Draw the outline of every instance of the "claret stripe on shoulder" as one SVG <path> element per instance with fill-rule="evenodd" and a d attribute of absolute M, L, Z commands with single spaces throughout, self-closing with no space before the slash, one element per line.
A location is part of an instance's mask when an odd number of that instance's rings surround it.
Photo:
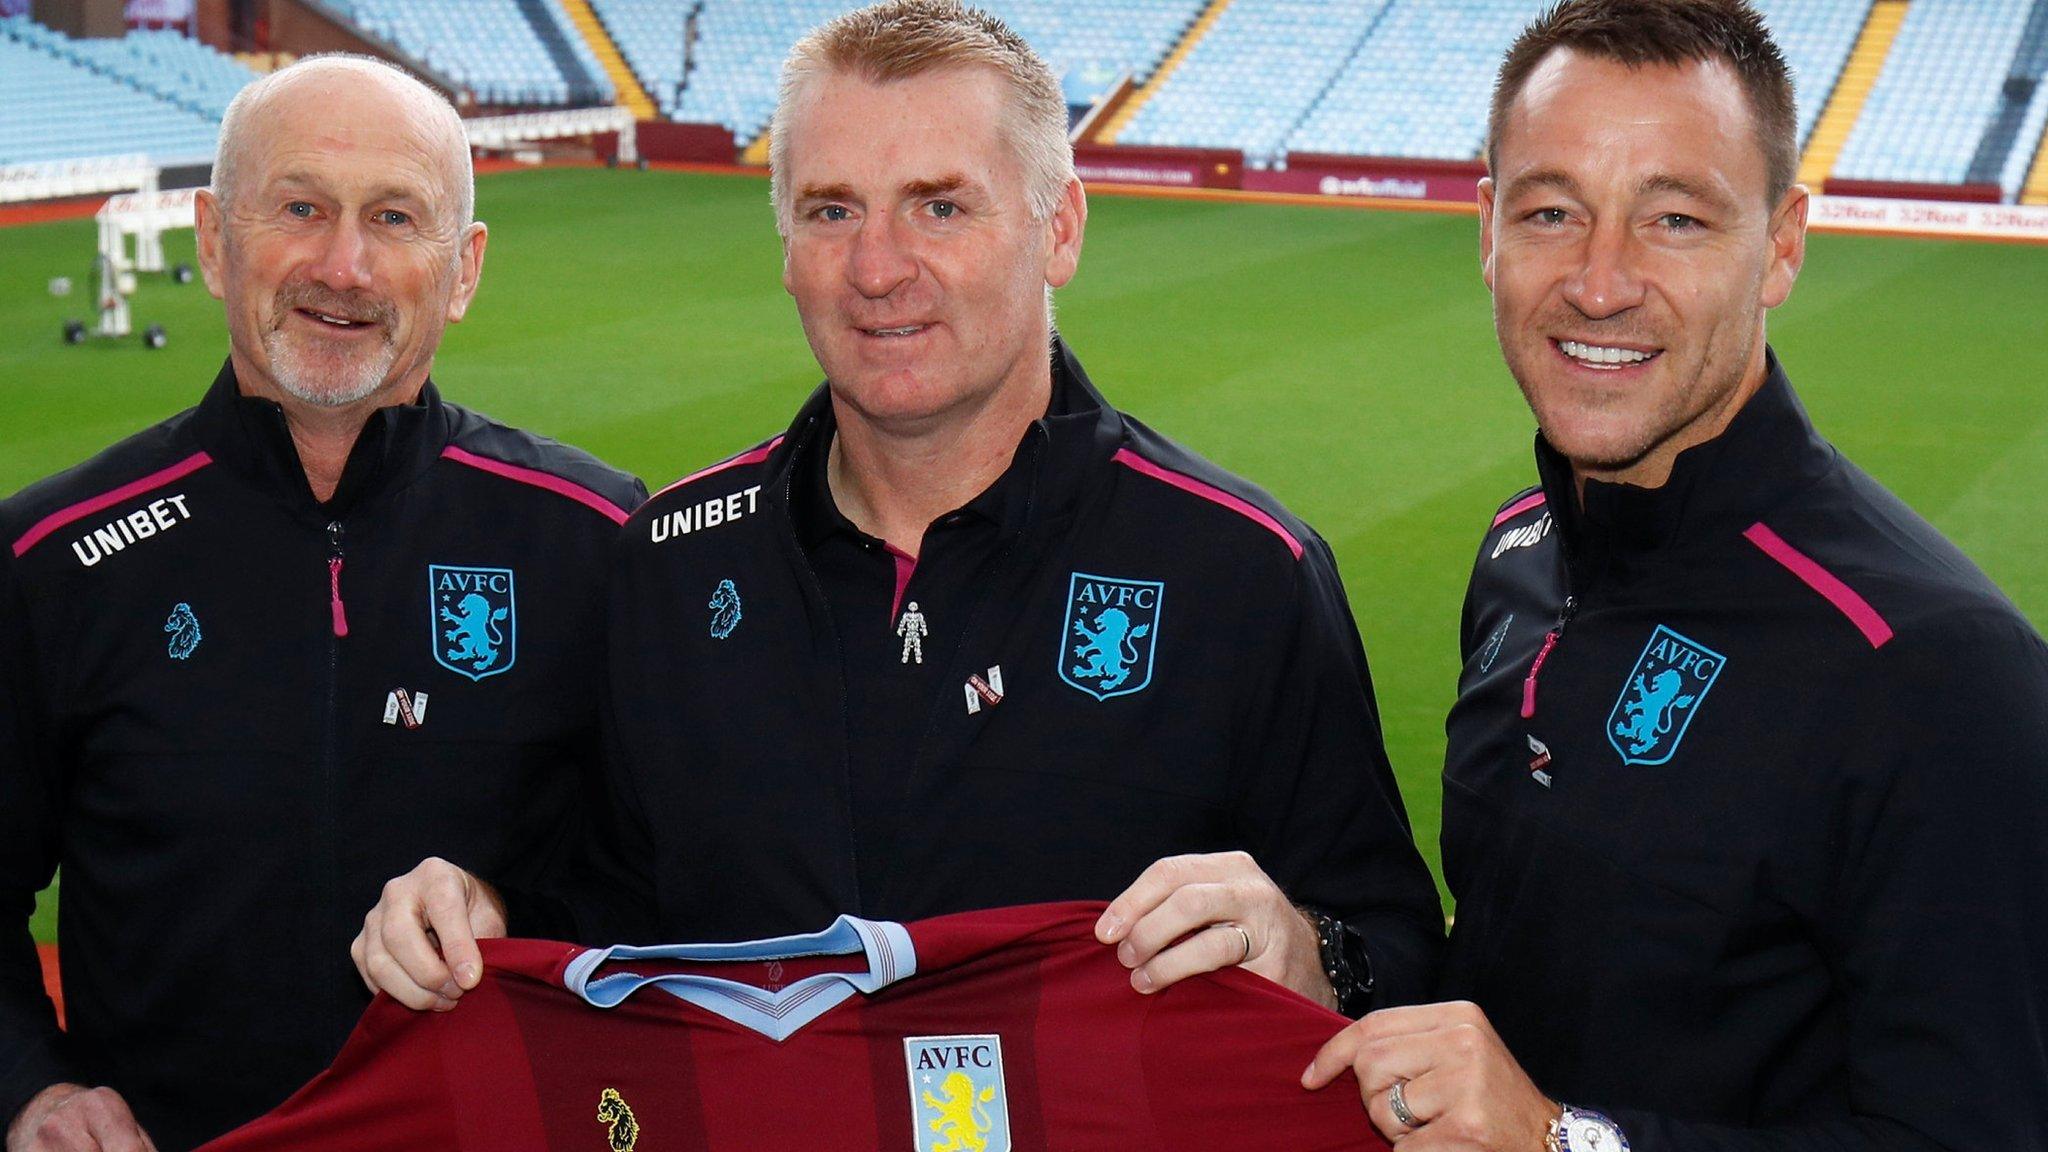
<path fill-rule="evenodd" d="M 1189 475 L 1173 470 L 1149 460 L 1128 448 L 1121 448 L 1111 457 L 1115 462 L 1235 512 L 1253 521 L 1279 537 L 1287 546 L 1297 562 L 1304 556 L 1304 547 L 1298 538 L 1275 518 L 1244 499 Z"/>

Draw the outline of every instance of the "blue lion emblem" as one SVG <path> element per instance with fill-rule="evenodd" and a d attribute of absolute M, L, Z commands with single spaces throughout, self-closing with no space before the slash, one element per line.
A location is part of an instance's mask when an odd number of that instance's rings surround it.
<path fill-rule="evenodd" d="M 740 597 L 732 580 L 724 578 L 719 583 L 708 605 L 713 613 L 710 625 L 710 634 L 714 639 L 723 640 L 729 637 L 741 621 L 743 613 Z"/>
<path fill-rule="evenodd" d="M 174 608 L 163 627 L 163 631 L 171 635 L 167 648 L 170 658 L 182 661 L 191 657 L 202 640 L 202 632 L 196 616 L 188 603 L 180 602 Z"/>
<path fill-rule="evenodd" d="M 437 663 L 476 682 L 508 671 L 516 661 L 517 617 L 513 571 L 506 569 L 429 565 L 429 577 L 433 654 Z"/>
<path fill-rule="evenodd" d="M 1164 582 L 1099 576 L 1077 572 L 1071 574 L 1069 597 L 1063 631 L 1058 669 L 1061 680 L 1098 700 L 1140 692 L 1151 683 L 1164 595 Z"/>
<path fill-rule="evenodd" d="M 1633 684 L 1636 698 L 1624 704 L 1625 721 L 1616 727 L 1615 734 L 1627 742 L 1626 755 L 1638 756 L 1651 749 L 1672 730 L 1673 711 L 1690 707 L 1695 701 L 1695 695 L 1683 693 L 1683 678 L 1676 670 L 1668 668 L 1656 674 L 1654 683 L 1646 684 L 1644 675 L 1636 675 Z"/>
<path fill-rule="evenodd" d="M 472 670 L 482 672 L 494 663 L 505 640 L 501 626 L 510 614 L 507 608 L 493 608 L 486 596 L 472 592 L 462 596 L 456 612 L 444 607 L 440 610 L 441 621 L 455 626 L 444 633 L 444 639 L 452 644 L 445 655 L 446 660 L 471 663 Z"/>
<path fill-rule="evenodd" d="M 1135 644 L 1150 633 L 1150 625 L 1133 625 L 1128 615 L 1121 609 L 1109 608 L 1097 615 L 1097 627 L 1091 630 L 1086 620 L 1075 621 L 1074 634 L 1084 642 L 1074 647 L 1074 655 L 1084 662 L 1072 668 L 1072 676 L 1101 682 L 1097 686 L 1106 693 L 1124 685 L 1142 654 Z"/>
<path fill-rule="evenodd" d="M 1625 764 L 1656 765 L 1666 763 L 1675 755 L 1689 725 L 1727 661 L 1722 655 L 1659 625 L 1631 671 L 1607 721 L 1609 743 L 1621 754 Z"/>

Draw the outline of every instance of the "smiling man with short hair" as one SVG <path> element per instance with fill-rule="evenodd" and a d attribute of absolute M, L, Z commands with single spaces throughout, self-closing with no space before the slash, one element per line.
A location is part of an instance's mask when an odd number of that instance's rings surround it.
<path fill-rule="evenodd" d="M 1006 25 L 951 0 L 892 0 L 831 20 L 796 45 L 785 71 L 774 133 L 773 195 L 787 287 L 825 378 L 784 433 L 670 486 L 628 525 L 612 593 L 616 792 L 636 808 L 656 897 L 652 925 L 624 925 L 587 900 L 566 923 L 537 920 L 514 899 L 510 928 L 608 942 L 634 931 L 669 939 L 738 939 L 814 930 L 843 912 L 900 919 L 1036 901 L 1114 898 L 1099 928 L 1145 992 L 1233 964 L 1349 1012 L 1414 998 L 1432 981 L 1441 913 L 1387 762 L 1363 654 L 1328 545 L 1273 499 L 1110 407 L 1051 324 L 1048 294 L 1077 274 L 1088 204 L 1072 166 L 1061 90 L 1045 63 Z M 394 885 L 365 928 L 366 976 L 411 1005 L 444 1007 L 477 977 L 474 932 L 504 932 L 503 912 L 469 876 L 432 861 Z"/>
<path fill-rule="evenodd" d="M 250 84 L 227 110 L 212 189 L 197 196 L 198 250 L 207 285 L 226 307 L 230 355 L 200 404 L 0 503 L 0 701 L 0 891 L 12 921 L 0 942 L 0 1105 L 9 1151 L 185 1149 L 273 1107 L 332 1058 L 368 1001 L 343 952 L 382 879 L 433 850 L 486 869 L 527 876 L 567 852 L 600 785 L 597 715 L 603 560 L 643 487 L 584 454 L 445 403 L 428 377 L 445 327 L 465 316 L 481 275 L 487 229 L 473 219 L 470 159 L 462 124 L 446 100 L 393 67 L 363 58 L 316 57 Z M 25 923 L 34 897 L 63 866 L 60 935 L 69 1032 L 57 1031 Z"/>
<path fill-rule="evenodd" d="M 1378 1012 L 1343 1032 L 1316 1057 L 1308 1084 L 1354 1069 L 1375 1124 L 1402 1147 L 1535 1152 L 2044 1149 L 2048 1135 L 2048 649 L 2032 626 L 1956 548 L 1815 432 L 1765 336 L 1766 313 L 1786 302 L 1802 264 L 1808 191 L 1792 184 L 1792 87 L 1760 17 L 1741 0 L 1567 0 L 1527 29 L 1502 65 L 1481 207 L 1481 252 L 1502 351 L 1538 422 L 1536 485 L 1494 513 L 1467 591 L 1460 695 L 1448 721 L 1443 843 L 1446 878 L 1458 904 L 1443 993 L 1466 1000 Z"/>

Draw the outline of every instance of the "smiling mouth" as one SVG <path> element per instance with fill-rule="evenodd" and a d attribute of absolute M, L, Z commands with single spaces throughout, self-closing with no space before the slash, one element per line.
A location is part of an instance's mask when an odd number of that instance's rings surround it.
<path fill-rule="evenodd" d="M 927 330 L 930 324 L 917 324 L 883 328 L 873 327 L 858 327 L 865 336 L 877 338 L 899 338 L 917 335 Z"/>
<path fill-rule="evenodd" d="M 293 310 L 299 314 L 325 326 L 341 330 L 351 330 L 374 326 L 375 321 L 358 319 L 319 310 L 303 308 Z"/>
<path fill-rule="evenodd" d="M 1552 340 L 1553 344 L 1564 356 L 1580 366 L 1603 371 L 1617 371 L 1645 364 L 1661 356 L 1662 350 L 1645 350 L 1603 345 L 1590 344 L 1572 340 Z"/>

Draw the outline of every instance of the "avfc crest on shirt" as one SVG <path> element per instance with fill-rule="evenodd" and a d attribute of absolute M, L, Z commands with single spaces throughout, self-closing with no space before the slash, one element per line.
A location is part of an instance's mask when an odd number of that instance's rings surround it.
<path fill-rule="evenodd" d="M 904 1044 L 910 1091 L 916 1152 L 1008 1152 L 1012 1147 L 999 1035 L 905 1037 Z"/>
<path fill-rule="evenodd" d="M 508 671 L 516 661 L 517 622 L 513 570 L 500 568 L 429 565 L 429 611 L 432 649 L 435 660 L 445 668 L 476 681 Z"/>
<path fill-rule="evenodd" d="M 1692 720 L 1726 663 L 1722 655 L 1661 625 L 1655 631 L 1629 675 L 1607 721 L 1609 741 L 1628 765 L 1662 765 L 1673 758 Z"/>
<path fill-rule="evenodd" d="M 1062 681 L 1099 701 L 1139 692 L 1150 684 L 1161 617 L 1164 582 L 1108 577 L 1076 572 L 1070 575 L 1070 590 L 1063 630 L 1058 671 Z"/>

